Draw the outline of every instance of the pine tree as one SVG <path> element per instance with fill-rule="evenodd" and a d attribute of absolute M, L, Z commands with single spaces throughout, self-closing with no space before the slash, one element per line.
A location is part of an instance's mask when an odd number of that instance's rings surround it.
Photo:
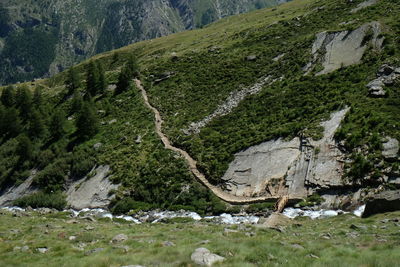
<path fill-rule="evenodd" d="M 89 102 L 85 102 L 82 106 L 81 110 L 76 121 L 77 132 L 76 133 L 78 137 L 79 138 L 83 140 L 88 139 L 92 137 L 98 132 L 99 128 L 98 118 L 97 117 L 93 107 L 92 106 L 93 104 Z"/>
<path fill-rule="evenodd" d="M 5 135 L 5 126 L 4 122 L 5 108 L 1 103 L 0 101 L 0 138 L 4 133 Z"/>
<path fill-rule="evenodd" d="M 33 104 L 38 108 L 40 108 L 42 106 L 43 102 L 42 91 L 40 87 L 36 87 L 33 95 Z"/>
<path fill-rule="evenodd" d="M 140 73 L 139 72 L 139 66 L 136 58 L 132 56 L 131 56 L 128 61 L 126 65 L 127 69 L 129 70 L 129 74 L 134 77 L 138 77 Z"/>
<path fill-rule="evenodd" d="M 25 86 L 22 86 L 18 88 L 16 96 L 16 105 L 17 107 L 20 111 L 20 115 L 23 120 L 27 120 L 29 118 L 32 108 L 32 95 L 29 89 Z"/>
<path fill-rule="evenodd" d="M 87 68 L 86 87 L 86 88 L 87 93 L 94 97 L 97 93 L 97 91 L 99 84 L 99 76 L 98 69 L 96 65 L 92 60 L 88 65 Z"/>
<path fill-rule="evenodd" d="M 32 143 L 30 139 L 24 134 L 18 138 L 18 142 L 17 151 L 16 151 L 20 158 L 20 161 L 24 161 L 29 160 L 33 158 L 34 151 Z"/>
<path fill-rule="evenodd" d="M 50 122 L 49 129 L 51 137 L 55 140 L 57 140 L 63 137 L 65 134 L 66 133 L 65 128 L 66 116 L 63 110 L 61 109 L 56 109 L 54 113 L 52 115 L 50 119 Z"/>
<path fill-rule="evenodd" d="M 104 92 L 107 86 L 107 83 L 104 69 L 102 64 L 100 63 L 98 63 L 97 66 L 98 75 L 98 79 L 96 91 L 98 93 Z"/>
<path fill-rule="evenodd" d="M 41 138 L 45 135 L 46 131 L 46 127 L 42 116 L 39 111 L 35 109 L 35 110 L 32 111 L 32 113 L 30 117 L 29 128 L 29 135 L 34 138 Z"/>
<path fill-rule="evenodd" d="M 73 100 L 72 101 L 70 113 L 72 114 L 77 113 L 80 111 L 83 104 L 83 99 L 79 92 L 77 91 L 75 91 L 73 96 Z"/>
<path fill-rule="evenodd" d="M 139 75 L 139 68 L 136 59 L 132 57 L 130 57 L 130 58 L 126 64 L 121 71 L 120 76 L 119 74 L 116 90 L 116 94 L 119 94 L 129 89 L 131 82 L 131 80 Z"/>
<path fill-rule="evenodd" d="M 14 105 L 15 103 L 15 91 L 13 86 L 7 86 L 3 91 L 1 95 L 1 99 L 0 99 L 2 104 L 6 107 L 10 107 Z"/>
<path fill-rule="evenodd" d="M 67 75 L 66 86 L 68 89 L 68 94 L 71 95 L 81 86 L 80 78 L 76 69 L 77 68 L 71 67 L 68 71 Z"/>
<path fill-rule="evenodd" d="M 20 121 L 17 110 L 13 107 L 6 109 L 4 113 L 3 118 L 4 134 L 6 134 L 6 136 L 10 138 L 15 137 L 21 133 L 22 129 L 21 123 Z"/>
<path fill-rule="evenodd" d="M 132 77 L 131 76 L 129 70 L 125 67 L 124 67 L 119 75 L 118 80 L 116 87 L 115 93 L 118 94 L 119 94 L 129 89 Z"/>

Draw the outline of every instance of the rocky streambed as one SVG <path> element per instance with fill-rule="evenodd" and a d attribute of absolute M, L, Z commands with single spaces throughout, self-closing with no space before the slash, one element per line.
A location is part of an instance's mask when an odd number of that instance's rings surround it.
<path fill-rule="evenodd" d="M 149 223 L 160 223 L 167 222 L 172 219 L 181 218 L 190 219 L 196 221 L 205 221 L 217 224 L 237 225 L 238 224 L 258 224 L 262 222 L 262 219 L 269 216 L 267 213 L 265 217 L 248 214 L 230 214 L 224 213 L 217 216 L 201 216 L 195 212 L 181 210 L 179 211 L 163 211 L 155 210 L 145 212 L 141 211 L 131 215 L 114 215 L 108 211 L 100 208 L 94 209 L 89 209 L 87 208 L 80 210 L 69 209 L 61 211 L 65 213 L 69 213 L 71 218 L 86 218 L 90 220 L 103 219 L 118 220 L 122 220 L 136 224 Z M 282 214 L 288 218 L 293 219 L 297 217 L 308 217 L 312 219 L 320 219 L 337 216 L 341 214 L 346 214 L 351 213 L 340 210 L 312 209 L 286 208 Z M 3 207 L 0 210 L 11 212 L 16 216 L 21 216 L 26 215 L 30 212 L 36 212 L 43 215 L 61 212 L 53 209 L 45 208 L 32 209 L 30 208 L 25 209 L 18 207 Z M 353 211 L 352 214 L 361 217 L 366 205 L 364 205 Z"/>

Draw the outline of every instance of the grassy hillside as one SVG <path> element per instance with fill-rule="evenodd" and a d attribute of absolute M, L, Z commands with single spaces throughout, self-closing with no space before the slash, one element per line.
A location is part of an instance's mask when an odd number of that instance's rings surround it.
<path fill-rule="evenodd" d="M 241 13 L 268 6 L 274 6 L 278 4 L 278 0 L 271 0 L 201 1 L 188 1 L 176 0 L 172 1 L 114 0 L 86 0 L 82 1 L 72 0 L 41 1 L 29 0 L 3 0 L 0 4 L 0 59 L 2 63 L 0 67 L 0 84 L 7 84 L 26 81 L 55 74 L 98 53 L 118 48 L 139 41 L 167 35 L 172 33 L 203 26 L 226 16 Z"/>
<path fill-rule="evenodd" d="M 354 13 L 349 12 L 362 1 L 328 0 L 297 0 L 281 6 L 227 18 L 203 28 L 139 43 L 93 57 L 92 61 L 100 63 L 106 71 L 107 85 L 116 84 L 121 70 L 131 56 L 137 57 L 141 77 L 149 94 L 151 103 L 160 111 L 165 121 L 164 130 L 176 146 L 183 148 L 198 161 L 199 166 L 212 183 L 218 184 L 234 153 L 264 141 L 280 137 L 293 137 L 301 133 L 317 139 L 321 132 L 319 122 L 333 111 L 345 106 L 352 107 L 337 138 L 343 141 L 351 159 L 362 159 L 349 166 L 364 169 L 348 178 L 376 187 L 381 184 L 382 170 L 389 167 L 396 172 L 400 163 L 383 161 L 381 143 L 385 135 L 400 139 L 399 82 L 387 88 L 388 97 L 379 99 L 369 98 L 366 84 L 375 78 L 376 72 L 384 62 L 399 67 L 400 52 L 398 47 L 400 26 L 396 17 L 400 9 L 400 5 L 392 1 L 384 0 L 373 6 Z M 113 171 L 112 180 L 122 184 L 117 193 L 118 211 L 125 211 L 138 206 L 151 207 L 196 209 L 201 212 L 221 212 L 227 208 L 194 180 L 183 160 L 165 149 L 154 130 L 153 114 L 146 108 L 138 91 L 131 83 L 130 89 L 118 94 L 105 88 L 86 100 L 97 115 L 99 124 L 97 134 L 85 139 L 80 138 L 75 123 L 81 111 L 73 109 L 74 101 L 86 92 L 85 83 L 88 61 L 74 67 L 81 82 L 73 96 L 66 87 L 67 71 L 46 80 L 26 85 L 30 88 L 42 88 L 45 105 L 37 107 L 44 117 L 54 114 L 54 109 L 62 110 L 69 119 L 65 123 L 65 134 L 56 141 L 48 133 L 36 139 L 30 136 L 34 148 L 31 158 L 24 160 L 18 150 L 21 145 L 20 133 L 29 133 L 29 123 L 22 123 L 20 132 L 11 138 L 3 136 L 0 149 L 0 183 L 3 187 L 24 181 L 32 169 L 38 170 L 37 183 L 50 193 L 63 188 L 64 184 L 89 172 L 94 165 L 109 164 Z M 371 21 L 379 21 L 384 27 L 385 44 L 381 52 L 369 48 L 361 63 L 321 76 L 305 75 L 302 69 L 311 59 L 311 47 L 317 32 L 351 30 Z M 198 134 L 186 135 L 182 130 L 213 112 L 232 92 L 252 85 L 267 75 L 282 79 L 241 103 L 231 114 L 214 120 Z M 165 77 L 167 72 L 172 76 L 160 82 L 155 80 Z M 103 144 L 97 151 L 92 146 L 98 143 Z M 256 56 L 256 60 L 246 60 L 246 56 Z M 284 54 L 280 61 L 272 60 Z"/>

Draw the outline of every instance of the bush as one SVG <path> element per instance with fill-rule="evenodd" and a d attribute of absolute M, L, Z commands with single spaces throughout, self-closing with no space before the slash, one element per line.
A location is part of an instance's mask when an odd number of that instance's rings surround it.
<path fill-rule="evenodd" d="M 77 151 L 74 151 L 73 155 L 72 156 L 72 161 L 71 172 L 72 176 L 76 178 L 80 178 L 86 175 L 91 171 L 95 164 L 95 158 L 91 155 L 89 151 L 81 150 Z"/>
<path fill-rule="evenodd" d="M 260 203 L 250 204 L 246 210 L 246 212 L 251 213 L 263 212 L 267 212 L 273 210 L 275 205 L 275 203 L 271 202 L 268 202 L 264 203 Z"/>
<path fill-rule="evenodd" d="M 146 211 L 150 210 L 154 208 L 154 206 L 148 203 L 147 203 L 136 201 L 131 198 L 124 198 L 120 200 L 116 200 L 111 203 L 111 212 L 114 214 L 126 214 L 131 211 Z"/>
<path fill-rule="evenodd" d="M 321 196 L 317 194 L 312 194 L 314 195 L 309 196 L 303 201 L 300 202 L 299 205 L 300 206 L 302 207 L 311 206 L 317 205 L 323 202 L 325 200 Z"/>
<path fill-rule="evenodd" d="M 53 163 L 49 165 L 36 176 L 33 182 L 48 192 L 52 192 L 56 191 L 61 190 L 63 185 L 65 181 L 66 175 L 69 167 L 65 159 L 58 159 Z"/>
<path fill-rule="evenodd" d="M 59 192 L 51 194 L 43 192 L 39 192 L 31 195 L 25 196 L 14 201 L 13 205 L 24 208 L 29 206 L 33 208 L 39 208 L 43 207 L 50 208 L 54 208 L 58 210 L 63 210 L 65 207 L 67 203 L 65 198 L 67 197 L 63 194 L 64 193 Z"/>

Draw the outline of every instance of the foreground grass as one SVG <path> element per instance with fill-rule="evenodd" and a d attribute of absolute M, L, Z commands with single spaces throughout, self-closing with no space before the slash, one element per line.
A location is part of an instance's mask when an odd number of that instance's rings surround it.
<path fill-rule="evenodd" d="M 400 259 L 398 247 L 400 243 L 400 212 L 381 215 L 366 219 L 357 218 L 352 215 L 342 215 L 334 218 L 319 220 L 313 220 L 302 218 L 295 220 L 281 232 L 276 230 L 252 226 L 238 226 L 216 225 L 205 222 L 183 222 L 135 225 L 122 222 L 99 220 L 95 222 L 87 219 L 71 219 L 67 214 L 41 215 L 33 213 L 28 216 L 15 217 L 10 213 L 2 212 L 0 219 L 0 266 L 117 266 L 140 264 L 146 266 L 194 266 L 189 257 L 197 247 L 205 247 L 214 253 L 226 257 L 226 261 L 216 266 L 272 266 L 276 265 L 293 266 L 396 266 Z M 109 243 L 116 234 L 125 234 L 129 237 L 127 241 L 115 244 Z M 42 254 L 36 250 L 42 247 L 47 247 L 49 252 Z M 104 248 L 101 252 L 88 253 L 95 248 Z M 163 246 L 165 241 L 173 242 L 175 246 Z M 21 251 L 17 247 L 29 246 L 28 251 Z M 70 240 L 70 236 L 76 236 L 76 240 Z M 226 231 L 227 228 L 235 231 Z"/>

